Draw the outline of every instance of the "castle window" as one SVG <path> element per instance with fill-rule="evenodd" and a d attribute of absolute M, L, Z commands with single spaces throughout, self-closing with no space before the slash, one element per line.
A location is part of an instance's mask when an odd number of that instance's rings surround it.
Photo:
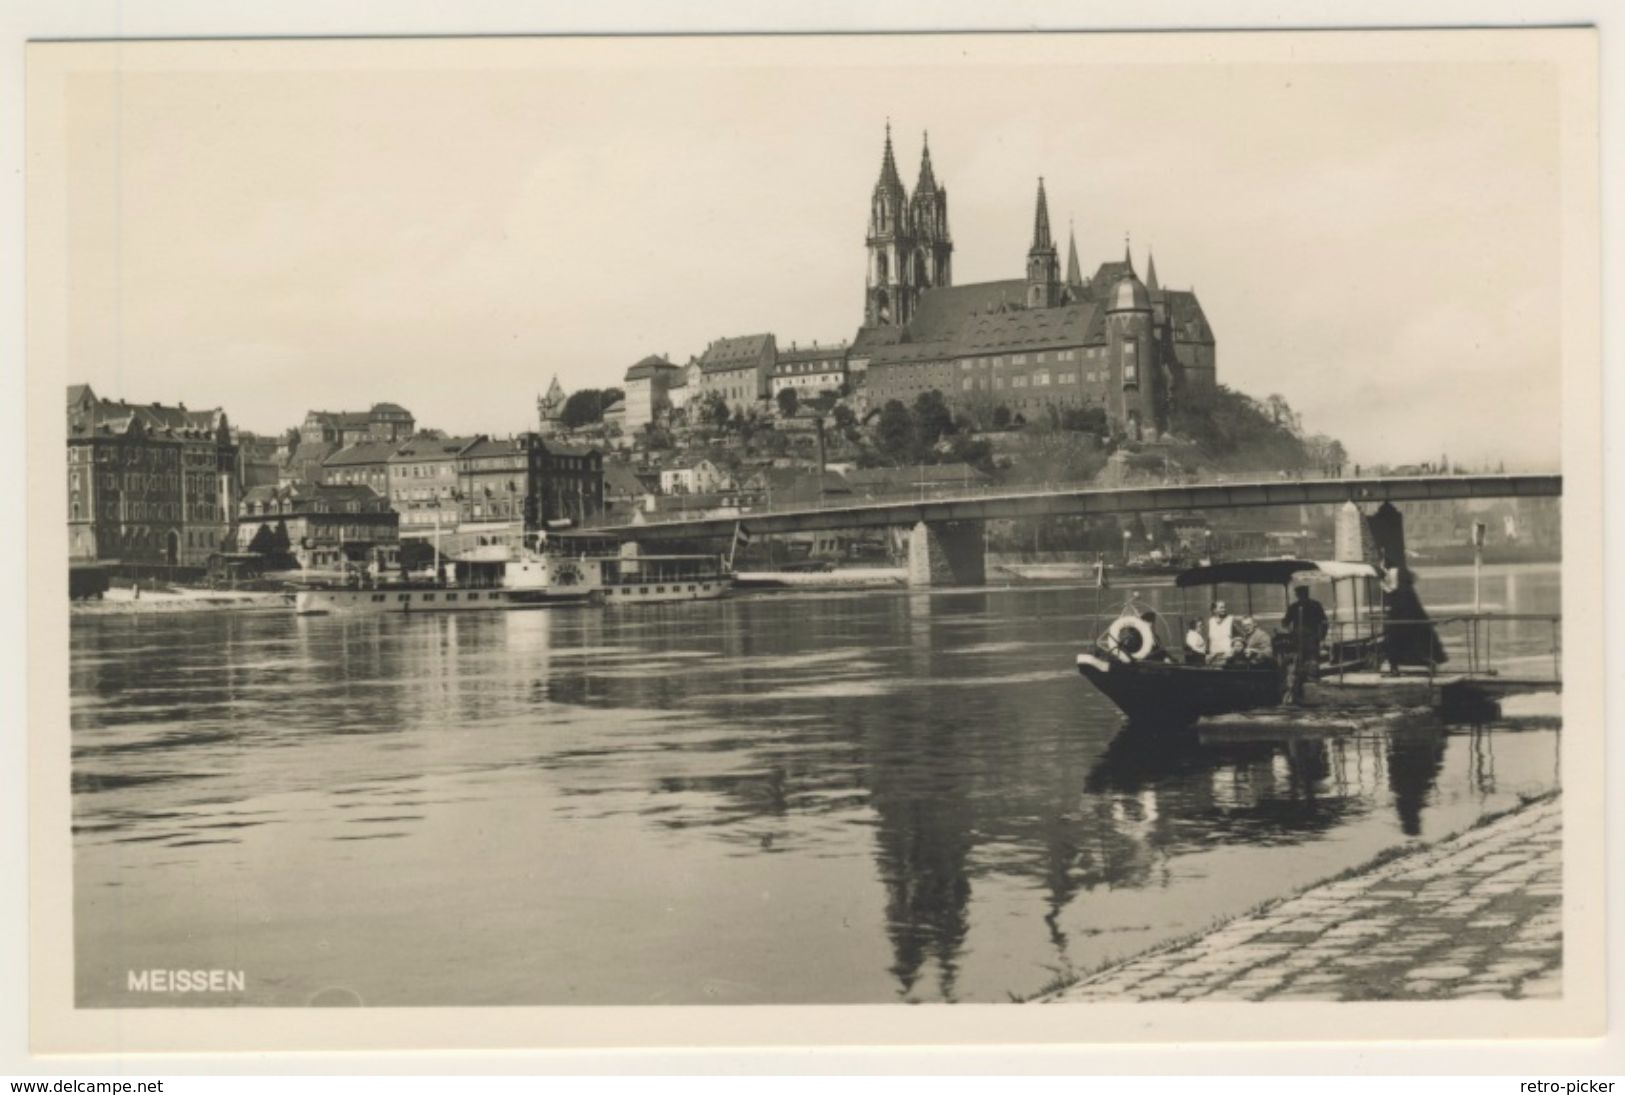
<path fill-rule="evenodd" d="M 1018 354 L 1011 357 L 1011 363 L 1015 365 L 1021 365 L 1026 364 L 1026 354 Z"/>
<path fill-rule="evenodd" d="M 962 382 L 962 389 L 968 391 L 973 390 L 974 384 L 974 378 L 967 377 Z"/>

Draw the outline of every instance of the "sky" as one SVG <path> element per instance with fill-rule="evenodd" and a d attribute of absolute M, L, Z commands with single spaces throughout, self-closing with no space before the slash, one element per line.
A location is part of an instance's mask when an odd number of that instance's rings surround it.
<path fill-rule="evenodd" d="M 1456 461 L 1556 468 L 1560 443 L 1560 164 L 1557 75 L 1550 65 L 1532 62 L 1301 62 L 1225 57 L 1159 62 L 1156 43 L 1134 38 L 1069 57 L 1050 51 L 1028 62 L 951 48 L 889 64 L 876 42 L 809 45 L 784 62 L 756 40 L 735 40 L 697 62 L 692 41 L 576 52 L 505 49 L 498 65 L 466 47 L 455 65 L 394 64 L 380 43 L 315 43 L 292 65 L 288 46 L 266 63 L 126 67 L 69 75 L 62 110 L 64 232 L 29 244 L 63 250 L 69 375 L 107 396 L 221 407 L 245 429 L 280 432 L 312 409 L 360 409 L 387 399 L 448 432 L 503 434 L 534 427 L 534 400 L 556 374 L 566 389 L 618 385 L 627 366 L 653 352 L 683 362 L 717 338 L 771 330 L 782 345 L 852 338 L 863 315 L 866 217 L 889 118 L 903 181 L 912 190 L 927 129 L 937 180 L 948 188 L 956 284 L 1023 276 L 1039 175 L 1058 231 L 1073 227 L 1085 269 L 1121 256 L 1127 235 L 1139 270 L 1152 250 L 1163 286 L 1196 289 L 1217 338 L 1219 381 L 1255 396 L 1285 395 L 1310 429 L 1340 438 L 1358 462 Z M 198 43 L 218 60 L 231 44 Z"/>

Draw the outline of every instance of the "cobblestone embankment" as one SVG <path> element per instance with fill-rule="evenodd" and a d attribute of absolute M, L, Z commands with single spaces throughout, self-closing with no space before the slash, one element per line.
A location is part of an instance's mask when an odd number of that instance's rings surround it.
<path fill-rule="evenodd" d="M 1295 999 L 1350 1000 L 1554 998 L 1561 994 L 1561 803 L 1555 795 L 1530 804 L 1472 830 L 1341 879 L 1319 885 L 1196 937 L 1113 965 L 1040 998 L 1043 1002 Z"/>

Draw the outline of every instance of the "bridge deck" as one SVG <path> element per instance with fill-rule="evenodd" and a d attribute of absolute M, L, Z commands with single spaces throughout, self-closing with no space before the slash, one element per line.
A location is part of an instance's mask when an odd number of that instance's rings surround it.
<path fill-rule="evenodd" d="M 742 522 L 753 535 L 822 530 L 910 526 L 920 522 L 978 521 L 1052 515 L 1089 516 L 1202 509 L 1393 502 L 1479 498 L 1552 497 L 1562 495 L 1561 474 L 1488 474 L 1322 479 L 1259 479 L 1246 481 L 1142 485 L 1119 487 L 1071 486 L 1037 490 L 984 490 L 932 497 L 887 499 L 859 502 L 830 500 L 823 506 L 776 509 L 754 509 L 737 515 L 688 517 L 609 527 L 601 531 L 636 540 L 695 538 L 729 535 Z"/>

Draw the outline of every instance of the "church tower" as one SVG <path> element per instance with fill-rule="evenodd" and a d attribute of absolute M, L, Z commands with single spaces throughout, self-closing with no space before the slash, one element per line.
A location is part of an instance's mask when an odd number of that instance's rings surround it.
<path fill-rule="evenodd" d="M 917 184 L 909 208 L 910 227 L 913 238 L 913 267 L 910 280 L 916 292 L 952 285 L 951 266 L 952 244 L 948 223 L 946 188 L 938 185 L 932 167 L 927 133 L 923 139 L 922 156 Z"/>
<path fill-rule="evenodd" d="M 896 168 L 888 121 L 880 175 L 873 191 L 867 237 L 868 263 L 864 325 L 869 327 L 902 326 L 912 318 L 915 288 L 912 277 L 914 241 L 907 195 Z M 943 194 L 942 213 L 944 227 L 946 223 L 945 198 Z"/>
<path fill-rule="evenodd" d="M 1051 235 L 1043 178 L 1039 178 L 1033 240 L 1028 254 L 1026 303 L 1028 308 L 1047 308 L 1057 306 L 1061 301 L 1061 284 L 1058 254 Z"/>

